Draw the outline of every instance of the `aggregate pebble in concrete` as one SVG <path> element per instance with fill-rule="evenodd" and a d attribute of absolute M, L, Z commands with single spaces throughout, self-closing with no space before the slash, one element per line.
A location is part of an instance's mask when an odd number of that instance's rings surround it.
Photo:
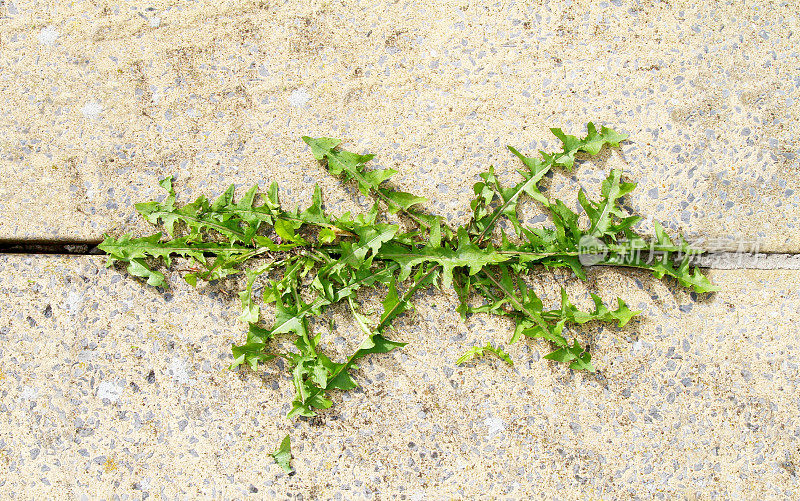
<path fill-rule="evenodd" d="M 104 2 L 5 3 L 0 20 L 0 88 L 6 104 L 0 112 L 0 238 L 98 239 L 104 232 L 141 231 L 132 204 L 160 195 L 157 180 L 174 173 L 184 197 L 220 193 L 232 182 L 242 185 L 280 181 L 290 202 L 307 202 L 313 182 L 319 180 L 334 207 L 357 208 L 358 202 L 319 169 L 298 137 L 303 134 L 341 136 L 354 151 L 378 153 L 377 165 L 398 169 L 397 185 L 432 199 L 428 208 L 462 223 L 468 218 L 466 198 L 477 175 L 493 163 L 504 177 L 512 179 L 519 162 L 504 148 L 508 143 L 531 155 L 557 146 L 548 126 L 582 135 L 586 120 L 608 125 L 632 135 L 621 150 L 580 168 L 573 180 L 557 174 L 550 192 L 574 202 L 574 179 L 592 195 L 609 167 L 624 167 L 641 185 L 628 202 L 633 211 L 665 221 L 671 230 L 706 239 L 706 247 L 752 241 L 763 251 L 799 250 L 800 181 L 798 17 L 796 3 L 599 2 L 494 3 L 441 2 L 419 5 L 412 2 L 288 3 L 235 0 L 223 2 L 165 2 L 108 4 Z"/>
<path fill-rule="evenodd" d="M 334 407 L 313 420 L 287 421 L 292 384 L 285 371 L 271 363 L 258 373 L 228 371 L 230 342 L 241 339 L 236 298 L 212 287 L 190 288 L 173 272 L 170 292 L 154 290 L 102 266 L 102 258 L 1 256 L 0 271 L 0 498 L 11 499 L 82 497 L 119 499 L 293 497 L 330 499 L 515 498 L 797 499 L 800 494 L 796 468 L 800 465 L 800 397 L 796 326 L 800 320 L 800 278 L 797 271 L 713 271 L 710 276 L 723 290 L 711 298 L 701 298 L 641 273 L 591 272 L 587 285 L 563 273 L 543 273 L 537 289 L 552 304 L 562 284 L 580 306 L 589 306 L 588 286 L 609 300 L 618 294 L 644 315 L 623 329 L 587 325 L 578 334 L 592 346 L 601 377 L 575 374 L 540 359 L 546 346 L 523 341 L 507 348 L 516 363 L 513 368 L 489 358 L 461 368 L 452 363 L 468 347 L 491 340 L 502 344 L 510 332 L 506 323 L 477 314 L 463 323 L 455 312 L 456 298 L 440 293 L 418 294 L 416 312 L 403 316 L 393 337 L 411 342 L 401 350 L 367 359 L 356 376 L 363 388 L 336 395 Z M 356 342 L 357 328 L 338 316 L 336 333 L 327 332 L 327 321 L 314 324 L 329 347 Z M 296 474 L 289 476 L 268 456 L 287 432 L 292 436 Z"/>

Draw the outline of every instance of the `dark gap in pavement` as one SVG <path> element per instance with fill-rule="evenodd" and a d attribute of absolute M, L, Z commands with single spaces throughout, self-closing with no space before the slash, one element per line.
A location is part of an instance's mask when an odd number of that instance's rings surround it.
<path fill-rule="evenodd" d="M 713 269 L 800 269 L 800 253 L 774 253 L 766 252 L 741 254 L 730 252 L 716 252 L 691 257 L 691 264 L 704 268 Z M 102 241 L 28 240 L 0 240 L 0 254 L 41 255 L 81 255 L 90 256 L 105 255 L 97 247 Z"/>
<path fill-rule="evenodd" d="M 55 254 L 76 255 L 101 255 L 104 253 L 96 248 L 101 241 L 75 241 L 53 240 L 0 240 L 0 254 L 20 254 L 43 255 Z"/>

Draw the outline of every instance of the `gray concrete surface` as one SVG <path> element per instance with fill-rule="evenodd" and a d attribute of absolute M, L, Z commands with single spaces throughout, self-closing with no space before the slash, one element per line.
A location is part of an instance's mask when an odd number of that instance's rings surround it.
<path fill-rule="evenodd" d="M 705 268 L 737 270 L 738 269 L 784 270 L 800 270 L 800 254 L 779 254 L 722 252 L 720 253 L 710 253 L 692 257 L 691 264 Z"/>
<path fill-rule="evenodd" d="M 518 163 L 503 147 L 509 143 L 528 153 L 556 146 L 546 127 L 559 127 L 578 135 L 589 119 L 630 133 L 632 141 L 600 162 L 581 167 L 575 179 L 591 193 L 609 166 L 624 166 L 641 187 L 629 201 L 633 210 L 665 221 L 671 229 L 715 242 L 756 241 L 762 251 L 793 252 L 799 249 L 800 182 L 798 177 L 800 72 L 798 57 L 797 3 L 600 2 L 584 5 L 580 2 L 483 3 L 309 3 L 155 1 L 148 4 L 96 2 L 33 3 L 5 1 L 0 22 L 0 86 L 6 104 L 0 113 L 0 238 L 97 239 L 104 232 L 139 230 L 131 205 L 158 194 L 157 179 L 176 173 L 183 194 L 220 193 L 231 181 L 245 185 L 277 180 L 289 189 L 288 200 L 306 200 L 310 182 L 319 179 L 332 201 L 350 197 L 317 168 L 298 136 L 303 134 L 340 136 L 355 150 L 377 152 L 380 164 L 398 169 L 400 186 L 431 198 L 430 208 L 458 221 L 466 220 L 466 195 L 477 174 L 493 163 L 500 172 L 512 174 Z M 551 190 L 574 199 L 572 183 L 559 175 Z"/>
<path fill-rule="evenodd" d="M 503 147 L 508 143 L 527 153 L 556 147 L 548 126 L 581 135 L 588 120 L 628 132 L 632 141 L 547 182 L 551 193 L 575 205 L 575 185 L 597 194 L 600 180 L 611 167 L 623 167 L 639 185 L 627 205 L 712 250 L 798 253 L 800 204 L 800 75 L 797 2 L 581 2 L 413 3 L 409 2 L 275 3 L 261 1 L 40 2 L 0 1 L 0 239 L 95 240 L 105 233 L 146 232 L 132 205 L 160 195 L 157 180 L 172 173 L 182 200 L 219 193 L 228 186 L 279 181 L 289 203 L 308 203 L 313 182 L 319 181 L 333 212 L 364 207 L 363 201 L 318 168 L 298 136 L 305 134 L 339 136 L 351 150 L 377 153 L 376 165 L 398 169 L 397 185 L 432 199 L 427 207 L 459 223 L 467 220 L 467 198 L 477 174 L 493 164 L 505 179 L 514 179 L 517 162 Z M 551 301 L 562 284 L 584 306 L 590 289 L 607 298 L 621 296 L 644 315 L 623 329 L 587 325 L 579 333 L 592 347 L 601 377 L 575 375 L 541 360 L 544 346 L 523 342 L 509 348 L 514 368 L 489 360 L 458 368 L 453 363 L 469 346 L 506 340 L 508 324 L 479 315 L 463 323 L 454 312 L 456 298 L 440 293 L 417 298 L 418 311 L 402 318 L 394 337 L 411 343 L 403 350 L 366 360 L 357 376 L 364 388 L 337 396 L 335 407 L 317 420 L 286 420 L 293 385 L 283 369 L 271 364 L 258 373 L 228 371 L 230 343 L 243 338 L 234 294 L 213 288 L 190 289 L 173 274 L 174 289 L 162 294 L 103 266 L 102 257 L 0 256 L 0 499 L 226 499 L 263 498 L 378 499 L 552 498 L 557 499 L 795 499 L 800 497 L 800 402 L 796 326 L 800 320 L 799 271 L 720 269 L 710 273 L 722 292 L 702 299 L 640 273 L 595 271 L 586 285 L 560 271 L 543 273 L 539 291 Z M 339 355 L 356 343 L 356 329 L 336 310 L 337 332 L 318 322 L 326 346 Z M 268 455 L 287 432 L 293 439 L 296 474 L 288 477 Z M 722 267 L 797 267 L 797 256 L 736 260 L 736 255 Z M 543 221 L 534 207 L 523 206 L 526 221 Z"/>
<path fill-rule="evenodd" d="M 335 396 L 335 406 L 316 421 L 287 421 L 292 386 L 288 374 L 271 364 L 258 373 L 229 371 L 229 344 L 241 337 L 236 300 L 212 289 L 196 291 L 176 280 L 173 290 L 161 294 L 102 266 L 101 258 L 0 256 L 0 469 L 0 495 L 3 499 L 60 498 L 148 499 L 294 497 L 332 499 L 556 498 L 561 499 L 792 499 L 798 497 L 800 402 L 796 326 L 800 320 L 798 271 L 713 271 L 711 277 L 723 290 L 711 299 L 698 300 L 644 274 L 591 273 L 589 285 L 611 298 L 618 294 L 644 314 L 623 329 L 587 325 L 579 334 L 592 344 L 601 377 L 571 374 L 540 359 L 544 346 L 526 341 L 508 348 L 516 363 L 512 369 L 493 359 L 458 368 L 453 361 L 472 344 L 505 340 L 510 326 L 479 314 L 463 323 L 454 312 L 456 298 L 439 293 L 417 297 L 418 311 L 403 318 L 393 336 L 411 343 L 399 352 L 368 358 L 356 376 L 363 389 Z M 539 286 L 552 303 L 559 285 L 565 285 L 580 305 L 589 301 L 586 286 L 561 272 L 543 274 Z M 336 311 L 338 330 L 331 335 L 324 320 L 316 324 L 325 345 L 336 351 L 355 341 L 358 329 Z M 268 456 L 286 432 L 293 436 L 296 474 L 288 477 Z"/>

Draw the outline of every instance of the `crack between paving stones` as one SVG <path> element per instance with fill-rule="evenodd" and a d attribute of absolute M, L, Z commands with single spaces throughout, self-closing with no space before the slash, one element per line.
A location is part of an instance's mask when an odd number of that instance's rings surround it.
<path fill-rule="evenodd" d="M 702 268 L 723 270 L 750 269 L 800 270 L 800 253 L 782 253 L 762 252 L 755 254 L 741 254 L 730 252 L 721 252 L 717 253 L 709 253 L 693 257 L 691 263 Z M 0 240 L 0 254 L 37 256 L 43 255 L 101 256 L 105 254 L 96 247 L 102 241 L 80 240 L 72 241 L 60 240 Z"/>
<path fill-rule="evenodd" d="M 0 254 L 41 255 L 103 255 L 103 252 L 97 249 L 101 241 L 77 241 L 55 240 L 0 240 Z"/>

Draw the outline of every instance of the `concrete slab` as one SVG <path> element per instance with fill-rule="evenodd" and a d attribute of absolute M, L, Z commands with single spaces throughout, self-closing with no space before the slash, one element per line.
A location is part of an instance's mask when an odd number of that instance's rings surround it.
<path fill-rule="evenodd" d="M 757 243 L 763 252 L 800 250 L 800 181 L 796 124 L 800 122 L 797 8 L 790 2 L 769 5 L 741 2 L 731 4 L 603 2 L 587 9 L 578 2 L 548 2 L 544 5 L 443 2 L 419 7 L 412 3 L 288 4 L 238 0 L 214 3 L 190 2 L 114 3 L 86 1 L 47 3 L 5 2 L 1 8 L 0 85 L 5 104 L 0 112 L 0 238 L 98 239 L 103 232 L 124 232 L 139 226 L 131 204 L 157 195 L 157 179 L 176 173 L 179 189 L 190 195 L 221 192 L 229 184 L 280 181 L 293 201 L 307 200 L 312 180 L 320 179 L 330 201 L 352 207 L 351 197 L 318 169 L 298 137 L 303 134 L 340 136 L 353 150 L 377 152 L 380 164 L 398 169 L 400 186 L 433 199 L 430 208 L 464 222 L 468 208 L 464 199 L 478 173 L 494 163 L 501 173 L 513 172 L 517 160 L 502 148 L 509 143 L 528 153 L 557 144 L 546 128 L 556 126 L 578 135 L 589 119 L 630 133 L 633 142 L 598 163 L 581 167 L 576 179 L 592 193 L 600 172 L 623 164 L 641 187 L 629 201 L 632 209 L 668 222 L 670 229 L 715 241 Z M 572 191 L 558 176 L 551 189 L 558 194 Z"/>
<path fill-rule="evenodd" d="M 417 299 L 418 311 L 403 318 L 394 336 L 412 343 L 400 351 L 367 359 L 357 377 L 364 389 L 337 396 L 335 406 L 315 421 L 286 421 L 292 384 L 285 372 L 272 365 L 257 373 L 228 371 L 230 342 L 240 337 L 235 299 L 213 290 L 195 291 L 176 279 L 174 289 L 162 294 L 103 267 L 101 258 L 0 256 L 0 497 L 6 499 L 42 497 L 183 497 L 245 498 L 251 493 L 266 497 L 389 498 L 555 497 L 560 499 L 595 498 L 799 498 L 797 469 L 800 464 L 800 378 L 795 327 L 800 320 L 798 271 L 712 271 L 711 277 L 723 290 L 705 301 L 639 273 L 594 272 L 589 283 L 609 298 L 618 294 L 645 315 L 622 330 L 588 325 L 580 334 L 592 343 L 601 377 L 574 375 L 539 359 L 544 346 L 520 342 L 509 350 L 517 364 L 512 368 L 488 359 L 469 367 L 454 367 L 454 360 L 474 343 L 506 339 L 509 326 L 476 314 L 464 324 L 455 314 L 456 298 L 439 293 Z M 296 474 L 288 477 L 268 456 L 285 433 L 292 434 Z M 564 273 L 542 275 L 542 288 L 565 285 L 578 302 L 588 301 L 585 287 Z M 333 348 L 352 341 L 357 328 L 342 321 L 335 336 L 320 321 L 324 342 Z"/>

